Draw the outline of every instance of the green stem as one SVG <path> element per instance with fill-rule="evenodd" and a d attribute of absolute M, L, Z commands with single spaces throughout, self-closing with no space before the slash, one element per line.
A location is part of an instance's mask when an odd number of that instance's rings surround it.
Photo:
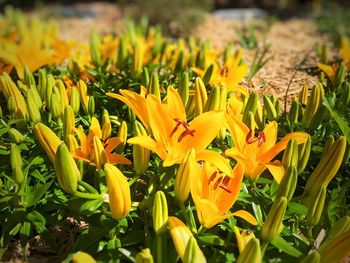
<path fill-rule="evenodd" d="M 309 241 L 312 242 L 314 241 L 312 230 L 312 227 L 309 227 L 307 231 Z"/>
<path fill-rule="evenodd" d="M 269 242 L 264 240 L 261 246 L 261 250 L 262 258 L 264 258 L 265 251 L 267 247 L 267 246 L 269 243 Z"/>
<path fill-rule="evenodd" d="M 73 195 L 76 197 L 78 197 L 86 199 L 104 200 L 104 199 L 101 195 L 97 194 L 93 194 L 80 192 L 77 192 Z"/>
<path fill-rule="evenodd" d="M 163 242 L 163 234 L 160 234 L 156 236 L 156 256 L 157 262 L 162 263 L 162 258 Z"/>

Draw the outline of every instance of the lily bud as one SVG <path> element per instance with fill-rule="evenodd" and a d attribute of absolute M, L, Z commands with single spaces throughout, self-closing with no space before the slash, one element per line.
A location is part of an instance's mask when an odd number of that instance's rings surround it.
<path fill-rule="evenodd" d="M 216 110 L 218 110 L 220 106 L 220 87 L 216 86 L 211 89 L 211 90 L 205 105 L 204 108 L 204 112 Z"/>
<path fill-rule="evenodd" d="M 87 115 L 89 113 L 88 108 L 89 97 L 88 95 L 86 83 L 82 80 L 79 80 L 78 84 L 77 82 L 77 88 L 79 92 L 80 96 L 80 100 L 84 111 Z"/>
<path fill-rule="evenodd" d="M 288 113 L 288 118 L 290 123 L 297 123 L 298 121 L 299 114 L 300 108 L 301 106 L 299 101 L 297 100 L 293 100 L 291 107 Z"/>
<path fill-rule="evenodd" d="M 123 69 L 126 63 L 128 56 L 128 52 L 126 46 L 126 41 L 122 36 L 120 39 L 118 50 L 117 60 L 117 64 L 116 64 L 118 68 Z"/>
<path fill-rule="evenodd" d="M 340 260 L 344 258 L 350 254 L 350 230 L 349 230 L 345 232 L 336 237 L 331 239 L 330 242 L 321 245 L 319 249 L 319 253 L 321 254 L 321 261 L 322 263 L 333 262 L 340 262 Z"/>
<path fill-rule="evenodd" d="M 45 95 L 47 78 L 44 70 L 43 69 L 39 69 L 38 74 L 38 91 L 41 98 L 41 99 L 45 99 Z"/>
<path fill-rule="evenodd" d="M 323 186 L 327 187 L 328 183 L 330 182 L 337 172 L 341 165 L 345 152 L 347 144 L 345 136 L 340 136 L 329 149 L 322 157 L 319 163 L 316 167 L 307 181 L 305 188 L 305 194 L 309 193 L 312 189 L 319 188 Z"/>
<path fill-rule="evenodd" d="M 24 80 L 26 84 L 28 87 L 32 86 L 36 86 L 36 83 L 34 78 L 32 74 L 27 65 L 25 65 L 24 70 Z"/>
<path fill-rule="evenodd" d="M 78 148 L 79 150 L 79 146 L 77 141 L 73 134 L 68 134 L 66 143 L 68 148 L 71 153 L 74 153 Z"/>
<path fill-rule="evenodd" d="M 149 86 L 150 82 L 149 72 L 147 67 L 143 67 L 143 68 L 141 76 L 141 80 L 140 82 L 142 86 L 147 87 Z"/>
<path fill-rule="evenodd" d="M 197 116 L 203 113 L 203 110 L 207 100 L 208 99 L 207 94 L 206 88 L 201 78 L 199 77 L 197 77 L 195 81 L 195 95 L 194 93 L 195 99 L 195 116 Z"/>
<path fill-rule="evenodd" d="M 40 95 L 36 87 L 34 86 L 30 87 L 27 92 L 27 97 L 30 93 L 31 95 L 32 96 L 35 103 L 39 109 L 41 108 L 43 103 L 42 102 Z"/>
<path fill-rule="evenodd" d="M 108 163 L 108 158 L 103 145 L 99 137 L 95 135 L 93 138 L 93 143 L 94 155 L 95 163 L 97 167 L 97 168 L 99 172 L 104 165 L 104 164 Z"/>
<path fill-rule="evenodd" d="M 62 142 L 50 128 L 41 123 L 38 123 L 34 125 L 34 131 L 37 138 L 42 147 L 53 163 L 55 162 L 55 158 L 57 149 Z"/>
<path fill-rule="evenodd" d="M 86 253 L 81 251 L 80 251 L 76 253 L 72 256 L 72 263 L 96 263 L 96 262 L 93 258 L 93 257 Z"/>
<path fill-rule="evenodd" d="M 320 263 L 321 261 L 321 256 L 318 251 L 315 251 L 310 254 L 309 254 L 300 261 L 300 263 Z"/>
<path fill-rule="evenodd" d="M 12 96 L 11 95 L 8 99 L 7 103 L 7 107 L 10 114 L 10 115 L 14 115 L 17 110 L 16 102 L 14 97 Z"/>
<path fill-rule="evenodd" d="M 168 219 L 168 209 L 167 202 L 165 194 L 161 191 L 157 191 L 154 197 L 153 205 L 152 210 L 153 224 L 153 228 L 157 235 L 163 234 L 166 230 Z"/>
<path fill-rule="evenodd" d="M 304 143 L 299 145 L 298 148 L 298 163 L 297 167 L 298 173 L 299 175 L 305 168 L 309 159 L 310 154 L 311 150 L 311 137 L 308 133 L 307 135 L 307 139 Z"/>
<path fill-rule="evenodd" d="M 143 65 L 143 62 L 145 50 L 145 45 L 143 42 L 143 40 L 138 40 L 136 44 L 134 46 L 134 52 L 132 58 L 132 75 L 134 78 L 138 78 L 141 73 Z"/>
<path fill-rule="evenodd" d="M 177 253 L 182 260 L 184 259 L 185 251 L 188 243 L 191 237 L 193 237 L 192 233 L 191 232 L 188 228 L 182 221 L 175 217 L 172 216 L 168 218 L 168 223 L 171 236 Z"/>
<path fill-rule="evenodd" d="M 51 108 L 51 96 L 53 92 L 53 90 L 55 83 L 54 77 L 50 74 L 48 76 L 47 74 L 46 87 L 44 91 L 45 96 L 44 100 L 46 103 L 46 108 L 49 109 Z"/>
<path fill-rule="evenodd" d="M 138 175 L 142 174 L 146 171 L 149 164 L 150 156 L 150 150 L 147 149 L 139 145 L 135 144 L 133 146 L 133 161 L 135 173 Z M 141 135 L 147 136 L 147 133 L 145 129 L 142 125 L 142 124 L 136 121 L 135 120 L 134 127 L 134 136 L 143 136 Z"/>
<path fill-rule="evenodd" d="M 24 181 L 25 178 L 23 173 L 22 168 L 18 167 L 15 167 L 12 172 L 12 179 L 19 185 L 21 185 Z"/>
<path fill-rule="evenodd" d="M 186 106 L 189 100 L 189 77 L 188 72 L 183 72 L 179 83 L 178 90 L 179 95 L 180 95 L 184 105 Z"/>
<path fill-rule="evenodd" d="M 181 72 L 185 66 L 185 57 L 184 50 L 180 50 L 179 53 L 175 67 L 174 71 L 177 73 Z"/>
<path fill-rule="evenodd" d="M 78 89 L 74 86 L 73 86 L 71 90 L 70 102 L 70 106 L 72 107 L 74 114 L 78 114 L 80 109 L 80 97 Z"/>
<path fill-rule="evenodd" d="M 324 92 L 323 87 L 321 83 L 318 83 L 313 89 L 310 96 L 304 111 L 301 123 L 307 128 L 312 118 L 315 114 L 319 107 L 322 101 L 322 96 L 323 98 Z"/>
<path fill-rule="evenodd" d="M 88 102 L 88 112 L 91 117 L 94 115 L 95 111 L 95 101 L 93 96 L 90 96 Z"/>
<path fill-rule="evenodd" d="M 282 223 L 285 211 L 286 211 L 287 203 L 288 203 L 286 197 L 279 197 L 279 198 L 275 200 L 265 220 L 265 222 L 262 228 L 262 232 L 261 232 L 263 240 L 267 241 L 271 241 L 275 239 L 282 229 Z"/>
<path fill-rule="evenodd" d="M 113 218 L 118 220 L 123 218 L 128 215 L 131 207 L 131 201 L 130 188 L 128 182 L 126 178 L 119 169 L 111 164 L 107 163 L 104 166 L 104 168 L 108 190 L 109 198 L 109 204 L 112 215 Z"/>
<path fill-rule="evenodd" d="M 305 84 L 299 94 L 299 100 L 302 105 L 306 105 L 308 101 L 308 91 L 309 87 L 306 85 Z"/>
<path fill-rule="evenodd" d="M 102 120 L 102 130 L 101 128 L 102 134 L 102 140 L 104 141 L 111 137 L 112 127 L 110 117 L 108 112 L 105 108 L 103 111 Z"/>
<path fill-rule="evenodd" d="M 277 112 L 275 108 L 275 106 L 271 100 L 268 96 L 269 95 L 265 95 L 263 96 L 264 104 L 264 109 L 266 113 L 267 117 L 270 121 L 276 120 L 278 117 Z"/>
<path fill-rule="evenodd" d="M 348 82 L 344 82 L 342 86 L 342 90 L 340 98 L 343 104 L 345 105 L 349 105 L 350 103 L 350 83 Z"/>
<path fill-rule="evenodd" d="M 194 262 L 198 263 L 202 263 L 206 262 L 206 258 L 204 256 L 197 243 L 196 239 L 192 236 L 189 239 L 188 243 L 187 243 L 183 259 L 182 258 L 182 262 L 186 263 L 190 263 Z"/>
<path fill-rule="evenodd" d="M 55 164 L 55 169 L 58 182 L 61 188 L 66 192 L 72 195 L 74 195 L 77 190 L 78 184 L 78 180 L 81 180 L 81 175 L 77 166 L 74 160 L 65 143 L 62 143 L 58 146 L 55 161 L 54 166 Z"/>
<path fill-rule="evenodd" d="M 318 189 L 314 189 L 311 195 L 308 199 L 308 211 L 306 217 L 306 222 L 309 227 L 312 227 L 318 224 L 319 221 L 322 214 L 326 196 L 326 187 L 324 186 L 320 186 L 322 187 Z"/>
<path fill-rule="evenodd" d="M 289 202 L 293 196 L 295 190 L 297 185 L 298 174 L 296 169 L 294 165 L 288 167 L 286 172 L 282 179 L 277 191 L 276 198 L 277 199 L 283 196 L 286 197 L 287 201 Z"/>
<path fill-rule="evenodd" d="M 69 102 L 65 85 L 61 79 L 60 79 L 56 81 L 56 85 L 60 96 L 61 101 L 61 105 L 62 111 L 63 112 L 65 108 L 69 103 Z"/>
<path fill-rule="evenodd" d="M 282 161 L 283 164 L 285 169 L 289 169 L 287 168 L 291 166 L 297 167 L 298 161 L 298 145 L 295 139 L 290 139 L 292 140 L 289 140 L 286 148 L 283 154 Z"/>
<path fill-rule="evenodd" d="M 21 156 L 19 149 L 17 145 L 13 143 L 11 143 L 10 150 L 10 164 L 13 171 L 16 167 L 22 168 L 23 164 Z"/>
<path fill-rule="evenodd" d="M 18 130 L 14 128 L 10 128 L 8 132 L 9 138 L 11 143 L 20 144 L 25 138 L 22 134 L 22 133 L 18 131 Z"/>
<path fill-rule="evenodd" d="M 153 263 L 154 261 L 154 260 L 149 248 L 145 248 L 147 249 L 144 249 L 140 252 L 136 254 L 135 261 L 135 263 Z"/>
<path fill-rule="evenodd" d="M 67 105 L 64 110 L 63 121 L 63 137 L 65 142 L 67 143 L 69 134 L 73 134 L 73 131 L 75 127 L 75 118 L 74 114 L 73 109 L 70 105 Z"/>
<path fill-rule="evenodd" d="M 161 99 L 160 95 L 159 78 L 157 73 L 153 72 L 151 76 L 151 79 L 148 88 L 148 93 L 151 94 L 155 95 L 159 100 Z"/>
<path fill-rule="evenodd" d="M 252 237 L 242 252 L 239 256 L 237 260 L 237 263 L 260 263 L 262 260 L 262 256 L 260 247 L 260 243 L 258 239 Z"/>
<path fill-rule="evenodd" d="M 204 74 L 203 78 L 203 82 L 206 87 L 208 85 L 213 74 L 214 68 L 214 64 L 211 64 L 207 69 Z"/>
<path fill-rule="evenodd" d="M 34 96 L 31 91 L 31 89 L 29 89 L 27 93 L 26 101 L 29 115 L 31 121 L 35 123 L 37 123 L 41 121 L 41 116 L 38 105 L 37 105 L 35 101 Z"/>
<path fill-rule="evenodd" d="M 332 227 L 329 233 L 328 234 L 328 239 L 331 239 L 337 237 L 345 232 L 350 230 L 350 216 L 346 215 L 347 216 L 344 216 L 335 223 Z"/>
<path fill-rule="evenodd" d="M 258 94 L 255 92 L 253 92 L 248 98 L 243 111 L 243 117 L 242 121 L 246 124 L 248 125 L 248 118 L 249 112 L 252 112 L 253 116 L 255 115 L 257 109 L 258 101 Z"/>
<path fill-rule="evenodd" d="M 190 149 L 192 150 L 189 150 L 185 157 L 182 161 L 177 172 L 176 176 L 174 189 L 175 191 L 175 197 L 179 202 L 181 206 L 183 206 L 189 195 L 190 191 L 191 177 L 190 178 L 191 172 L 191 167 L 193 167 L 195 160 L 195 153 L 194 149 Z"/>
<path fill-rule="evenodd" d="M 95 29 L 93 30 L 91 34 L 90 44 L 91 58 L 92 61 L 95 66 L 101 66 L 102 64 L 102 62 L 100 50 L 101 41 L 99 36 Z"/>
<path fill-rule="evenodd" d="M 60 97 L 58 93 L 52 93 L 51 97 L 50 106 L 50 112 L 55 120 L 61 117 L 62 111 L 61 106 L 61 102 Z"/>
<path fill-rule="evenodd" d="M 234 226 L 234 230 L 236 237 L 238 247 L 239 251 L 239 253 L 242 253 L 244 249 L 248 243 L 252 238 L 255 238 L 255 236 L 253 232 L 247 230 L 243 230 L 241 234 L 236 226 Z"/>
<path fill-rule="evenodd" d="M 117 137 L 119 138 L 121 142 L 116 149 L 117 154 L 118 153 L 122 153 L 124 150 L 127 140 L 127 134 L 128 132 L 127 123 L 124 121 L 123 120 L 119 128 Z"/>

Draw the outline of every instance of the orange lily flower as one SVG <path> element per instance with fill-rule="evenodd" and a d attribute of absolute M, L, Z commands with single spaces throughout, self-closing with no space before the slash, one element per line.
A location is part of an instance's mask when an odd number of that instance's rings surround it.
<path fill-rule="evenodd" d="M 233 169 L 229 166 L 228 161 L 220 155 L 210 151 L 206 151 L 197 155 L 197 159 L 200 159 L 202 164 L 195 163 L 191 163 L 192 167 L 190 168 L 192 172 L 191 179 L 191 194 L 196 207 L 198 219 L 203 227 L 210 228 L 227 218 L 233 216 L 239 216 L 255 226 L 257 223 L 256 219 L 248 212 L 244 210 L 240 210 L 233 213 L 228 212 L 237 199 L 241 186 L 244 174 L 244 166 L 238 163 Z M 219 170 L 218 166 L 224 168 Z M 227 169 L 231 173 L 227 174 Z"/>
<path fill-rule="evenodd" d="M 209 82 L 211 86 L 217 86 L 224 85 L 228 91 L 235 91 L 239 92 L 243 94 L 247 94 L 246 89 L 238 85 L 242 80 L 246 74 L 248 69 L 248 65 L 241 62 L 242 56 L 242 52 L 238 51 L 234 56 L 229 57 L 223 66 L 221 67 L 216 63 L 214 66 L 214 70 Z M 200 69 L 196 68 L 194 70 L 200 77 L 204 78 L 205 71 Z"/>
<path fill-rule="evenodd" d="M 232 136 L 233 141 L 235 145 L 233 148 L 226 150 L 225 154 L 245 166 L 245 175 L 250 179 L 254 181 L 258 179 L 260 175 L 265 169 L 269 169 L 272 175 L 279 184 L 284 174 L 284 169 L 282 163 L 278 160 L 272 161 L 275 156 L 286 148 L 289 140 L 293 138 L 297 141 L 298 144 L 304 143 L 307 139 L 307 134 L 303 132 L 296 132 L 288 134 L 280 141 L 276 144 L 277 138 L 277 123 L 274 121 L 269 123 L 262 132 L 259 132 L 257 137 L 254 136 L 254 130 L 250 130 L 245 124 L 233 115 L 228 115 L 227 119 L 228 129 Z"/>
<path fill-rule="evenodd" d="M 103 164 L 107 162 L 111 164 L 131 164 L 130 160 L 120 155 L 112 152 L 121 142 L 118 137 L 112 137 L 102 142 L 102 131 L 99 123 L 97 119 L 93 116 L 88 136 L 85 135 L 84 132 L 76 128 L 74 129 L 80 141 L 80 149 L 74 152 L 75 158 L 80 159 L 92 165 L 96 165 L 100 170 Z M 104 148 L 102 150 L 101 144 Z"/>
<path fill-rule="evenodd" d="M 130 91 L 120 91 L 128 96 L 122 96 L 115 94 L 106 94 L 121 100 L 127 104 L 136 114 L 147 129 L 152 132 L 154 139 L 148 136 L 137 136 L 128 140 L 129 143 L 139 145 L 148 149 L 156 153 L 163 161 L 163 166 L 169 166 L 181 162 L 188 151 L 193 147 L 197 153 L 204 150 L 208 146 L 218 133 L 223 126 L 225 117 L 224 111 L 212 111 L 204 113 L 194 118 L 191 122 L 187 123 L 185 109 L 182 100 L 175 88 L 169 87 L 167 92 L 167 96 L 164 103 L 160 102 L 156 96 L 149 94 L 145 97 Z"/>

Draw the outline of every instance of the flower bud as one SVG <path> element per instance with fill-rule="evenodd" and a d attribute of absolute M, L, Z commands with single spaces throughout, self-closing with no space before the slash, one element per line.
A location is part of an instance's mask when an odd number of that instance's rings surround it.
<path fill-rule="evenodd" d="M 91 117 L 94 115 L 95 111 L 95 101 L 93 96 L 91 96 L 89 97 L 88 106 L 88 112 Z"/>
<path fill-rule="evenodd" d="M 234 226 L 234 230 L 236 237 L 238 247 L 239 251 L 239 253 L 242 253 L 244 249 L 248 243 L 252 238 L 255 238 L 254 232 L 249 231 L 247 230 L 243 230 L 241 234 L 236 226 Z"/>
<path fill-rule="evenodd" d="M 292 104 L 287 116 L 288 116 L 289 122 L 293 124 L 298 122 L 299 113 L 300 109 L 301 106 L 299 101 L 297 100 L 293 100 Z"/>
<path fill-rule="evenodd" d="M 180 49 L 178 56 L 175 67 L 174 71 L 177 73 L 178 73 L 182 72 L 184 67 L 185 67 L 185 54 L 183 48 L 181 51 Z"/>
<path fill-rule="evenodd" d="M 138 78 L 140 75 L 142 70 L 143 64 L 144 55 L 145 51 L 145 44 L 142 39 L 138 39 L 136 44 L 134 46 L 134 52 L 132 58 L 132 70 L 131 68 L 132 75 L 134 78 Z"/>
<path fill-rule="evenodd" d="M 34 78 L 30 70 L 27 65 L 25 65 L 24 70 L 24 80 L 26 84 L 28 87 L 32 86 L 36 86 L 36 83 Z"/>
<path fill-rule="evenodd" d="M 143 67 L 142 73 L 141 76 L 141 80 L 140 82 L 142 86 L 147 87 L 149 86 L 150 81 L 149 72 L 147 68 L 148 67 Z"/>
<path fill-rule="evenodd" d="M 104 141 L 111 137 L 112 127 L 110 117 L 108 112 L 105 108 L 103 111 L 102 120 L 102 140 Z"/>
<path fill-rule="evenodd" d="M 72 87 L 70 94 L 70 98 L 69 105 L 72 107 L 74 114 L 78 114 L 79 113 L 80 105 L 80 97 L 78 89 L 76 87 Z"/>
<path fill-rule="evenodd" d="M 125 41 L 126 42 L 125 38 L 121 37 L 120 40 L 118 50 L 117 60 L 117 64 L 116 64 L 118 68 L 123 69 L 125 65 L 128 58 L 128 53 L 126 45 Z"/>
<path fill-rule="evenodd" d="M 302 105 L 306 105 L 308 100 L 308 89 L 309 89 L 307 85 L 304 85 L 302 89 L 299 94 L 299 100 Z"/>
<path fill-rule="evenodd" d="M 71 153 L 74 153 L 78 148 L 79 150 L 79 146 L 77 141 L 73 134 L 68 134 L 66 143 L 68 148 Z"/>
<path fill-rule="evenodd" d="M 117 137 L 119 138 L 121 142 L 116 149 L 117 154 L 118 153 L 122 153 L 124 150 L 127 140 L 127 134 L 128 132 L 127 123 L 124 121 L 123 120 L 119 128 Z"/>
<path fill-rule="evenodd" d="M 216 86 L 211 89 L 211 90 L 203 110 L 205 112 L 209 111 L 218 110 L 220 106 L 220 87 Z"/>
<path fill-rule="evenodd" d="M 65 143 L 61 143 L 58 147 L 54 164 L 57 178 L 59 184 L 62 189 L 69 194 L 74 195 L 77 190 L 78 184 L 78 180 L 81 180 L 81 175 L 79 170 L 74 160 Z"/>
<path fill-rule="evenodd" d="M 36 104 L 34 96 L 31 91 L 31 89 L 29 89 L 27 93 L 27 95 L 26 99 L 29 116 L 31 121 L 35 123 L 37 123 L 41 121 L 41 115 L 39 110 L 39 106 Z"/>
<path fill-rule="evenodd" d="M 23 164 L 21 156 L 19 149 L 17 145 L 13 143 L 11 143 L 10 150 L 10 164 L 13 171 L 16 167 L 22 168 Z"/>
<path fill-rule="evenodd" d="M 190 149 L 182 161 L 178 169 L 176 176 L 174 189 L 175 193 L 175 197 L 179 202 L 181 206 L 183 206 L 188 197 L 190 192 L 191 176 L 191 168 L 193 167 L 195 160 L 195 151 L 194 149 Z"/>
<path fill-rule="evenodd" d="M 41 123 L 38 123 L 34 125 L 34 131 L 37 138 L 42 147 L 53 163 L 55 162 L 55 158 L 57 149 L 62 142 L 50 128 Z"/>
<path fill-rule="evenodd" d="M 130 188 L 128 182 L 126 178 L 118 168 L 108 163 L 107 162 L 104 166 L 105 175 L 108 189 L 109 199 L 109 203 L 111 212 L 113 218 L 118 220 L 123 218 L 128 215 L 131 207 L 131 201 Z"/>
<path fill-rule="evenodd" d="M 144 249 L 140 252 L 136 254 L 135 261 L 135 263 L 153 263 L 154 261 L 154 260 L 149 248 L 145 248 L 147 249 Z"/>
<path fill-rule="evenodd" d="M 308 211 L 306 217 L 306 222 L 309 227 L 312 227 L 318 224 L 319 221 L 322 214 L 325 201 L 326 197 L 326 187 L 324 186 L 320 186 L 322 187 L 318 189 L 314 189 L 311 195 L 308 199 Z"/>
<path fill-rule="evenodd" d="M 94 65 L 96 66 L 100 66 L 102 65 L 102 61 L 101 57 L 100 48 L 101 42 L 100 37 L 96 31 L 97 30 L 92 30 L 90 41 L 90 49 L 91 59 Z"/>
<path fill-rule="evenodd" d="M 56 84 L 61 101 L 61 109 L 63 113 L 66 107 L 69 103 L 69 102 L 66 89 L 64 82 L 60 79 L 56 81 Z"/>
<path fill-rule="evenodd" d="M 298 174 L 296 169 L 295 166 L 292 165 L 287 168 L 286 172 L 281 181 L 277 191 L 276 198 L 277 199 L 282 196 L 286 197 L 287 201 L 289 202 L 293 196 L 295 190 L 297 185 Z"/>
<path fill-rule="evenodd" d="M 89 113 L 88 110 L 88 105 L 89 99 L 87 87 L 86 83 L 82 80 L 80 79 L 77 84 L 77 88 L 79 92 L 80 97 L 80 101 L 82 105 L 84 111 L 87 115 Z"/>
<path fill-rule="evenodd" d="M 99 172 L 104 165 L 104 164 L 108 163 L 108 158 L 103 145 L 99 137 L 95 135 L 93 138 L 94 159 L 94 161 L 97 167 L 97 168 Z"/>
<path fill-rule="evenodd" d="M 249 112 L 252 112 L 253 116 L 255 115 L 257 109 L 258 103 L 258 94 L 255 92 L 253 92 L 249 97 L 247 100 L 246 104 L 243 111 L 243 117 L 242 121 L 247 125 L 248 125 L 248 118 Z"/>
<path fill-rule="evenodd" d="M 75 127 L 75 118 L 74 114 L 73 109 L 70 105 L 67 105 L 64 110 L 63 121 L 63 137 L 65 142 L 67 143 L 68 139 L 69 134 L 73 134 L 73 131 Z"/>
<path fill-rule="evenodd" d="M 285 169 L 289 169 L 287 168 L 291 166 L 297 167 L 298 161 L 298 145 L 295 139 L 290 139 L 288 142 L 287 146 L 283 154 L 282 161 L 283 164 Z"/>
<path fill-rule="evenodd" d="M 298 146 L 298 162 L 297 169 L 299 175 L 305 168 L 309 159 L 310 154 L 311 150 L 311 137 L 308 133 L 307 136 L 307 140 L 303 143 L 299 145 Z"/>
<path fill-rule="evenodd" d="M 21 185 L 24 181 L 25 178 L 23 173 L 22 168 L 18 167 L 15 167 L 12 172 L 12 179 L 19 185 Z"/>
<path fill-rule="evenodd" d="M 153 224 L 153 228 L 157 235 L 163 234 L 166 230 L 168 219 L 168 209 L 167 202 L 165 194 L 161 191 L 157 191 L 154 196 L 154 198 L 152 210 Z"/>
<path fill-rule="evenodd" d="M 46 108 L 49 109 L 51 108 L 51 96 L 53 92 L 53 90 L 55 83 L 54 77 L 51 74 L 47 75 L 46 86 L 46 87 L 44 91 L 44 100 L 46 103 Z"/>
<path fill-rule="evenodd" d="M 60 97 L 58 93 L 52 93 L 51 97 L 50 106 L 50 112 L 55 120 L 61 117 L 62 111 L 61 106 L 61 102 Z"/>
<path fill-rule="evenodd" d="M 72 256 L 72 263 L 96 263 L 96 262 L 93 258 L 93 257 L 86 253 L 81 251 L 77 252 Z"/>
<path fill-rule="evenodd" d="M 16 102 L 14 97 L 13 96 L 9 97 L 9 98 L 7 102 L 7 107 L 10 114 L 10 115 L 14 115 L 17 110 Z"/>
<path fill-rule="evenodd" d="M 181 76 L 181 78 L 179 82 L 178 91 L 179 95 L 180 95 L 184 105 L 186 106 L 189 100 L 189 77 L 188 72 L 183 72 Z"/>
<path fill-rule="evenodd" d="M 203 110 L 207 100 L 208 99 L 207 94 L 206 88 L 201 78 L 199 77 L 197 77 L 195 81 L 195 92 L 194 96 L 195 102 L 195 116 L 197 116 L 203 113 Z"/>
<path fill-rule="evenodd" d="M 237 260 L 237 263 L 261 263 L 262 259 L 261 249 L 260 248 L 260 244 L 259 240 L 255 238 L 251 238 L 240 255 L 239 256 Z"/>
<path fill-rule="evenodd" d="M 46 84 L 47 78 L 44 70 L 43 69 L 39 69 L 38 74 L 38 84 L 37 89 L 38 87 L 38 92 L 42 100 L 45 98 Z"/>
<path fill-rule="evenodd" d="M 139 145 L 135 144 L 133 144 L 133 161 L 135 173 L 138 175 L 143 174 L 147 169 L 149 163 L 150 157 L 150 150 L 147 149 Z M 141 135 L 147 136 L 147 133 L 145 129 L 142 125 L 142 124 L 136 121 L 135 120 L 134 127 L 134 136 L 143 136 Z"/>
<path fill-rule="evenodd" d="M 321 261 L 321 256 L 318 251 L 315 251 L 310 254 L 309 254 L 300 261 L 300 263 L 320 263 Z"/>
<path fill-rule="evenodd" d="M 185 253 L 184 251 L 184 256 L 182 260 L 182 262 L 186 263 L 190 263 L 194 262 L 199 263 L 205 263 L 206 261 L 206 259 L 204 255 L 200 249 L 195 238 L 192 236 L 191 236 L 186 246 Z"/>
<path fill-rule="evenodd" d="M 18 130 L 14 128 L 10 128 L 8 132 L 9 137 L 10 141 L 11 142 L 16 144 L 20 144 L 25 138 Z"/>
<path fill-rule="evenodd" d="M 344 258 L 350 254 L 350 230 L 349 230 L 345 232 L 334 238 L 333 238 L 328 242 L 321 245 L 319 249 L 319 252 L 321 256 L 321 261 L 322 263 L 333 262 L 339 262 Z"/>
<path fill-rule="evenodd" d="M 203 82 L 206 87 L 209 83 L 213 74 L 214 68 L 214 64 L 210 64 L 210 65 L 206 70 L 203 77 Z"/>
<path fill-rule="evenodd" d="M 275 200 L 265 220 L 265 222 L 262 228 L 262 232 L 261 232 L 263 240 L 271 242 L 271 241 L 275 239 L 282 229 L 282 223 L 284 215 L 287 205 L 287 201 L 286 197 L 279 197 L 279 198 Z"/>
<path fill-rule="evenodd" d="M 340 97 L 341 100 L 344 105 L 346 106 L 350 104 L 350 83 L 346 81 L 346 82 L 343 83 L 342 87 L 342 91 Z"/>
<path fill-rule="evenodd" d="M 267 117 L 270 121 L 277 120 L 278 117 L 277 112 L 275 108 L 275 106 L 271 100 L 268 96 L 269 95 L 265 95 L 263 96 L 264 104 L 264 109 L 266 113 Z"/>
<path fill-rule="evenodd" d="M 314 116 L 318 109 L 322 101 L 323 95 L 324 97 L 324 92 L 323 87 L 321 83 L 318 83 L 313 89 L 306 105 L 301 122 L 305 127 L 308 127 L 309 124 L 313 116 Z"/>
<path fill-rule="evenodd" d="M 159 78 L 157 73 L 153 72 L 151 76 L 151 77 L 148 88 L 148 93 L 151 94 L 155 95 L 159 100 L 161 99 L 160 95 Z"/>

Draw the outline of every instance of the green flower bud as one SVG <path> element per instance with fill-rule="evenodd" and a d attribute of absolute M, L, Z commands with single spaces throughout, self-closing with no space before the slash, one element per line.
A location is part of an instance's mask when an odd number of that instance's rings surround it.
<path fill-rule="evenodd" d="M 10 128 L 8 132 L 9 136 L 10 142 L 17 144 L 20 144 L 25 138 L 18 130 L 14 128 Z"/>
<path fill-rule="evenodd" d="M 102 61 L 101 57 L 100 48 L 101 42 L 100 37 L 96 31 L 97 30 L 93 30 L 91 34 L 90 43 L 90 49 L 91 59 L 94 65 L 96 66 L 100 66 L 102 65 Z"/>
<path fill-rule="evenodd" d="M 179 83 L 178 90 L 179 95 L 180 95 L 184 105 L 186 106 L 188 102 L 189 98 L 189 77 L 188 72 L 183 72 Z"/>
<path fill-rule="evenodd" d="M 287 146 L 285 150 L 282 158 L 282 162 L 284 166 L 285 169 L 289 169 L 287 168 L 291 166 L 297 167 L 298 161 L 298 145 L 295 139 L 291 139 L 290 141 L 289 139 Z"/>
<path fill-rule="evenodd" d="M 159 79 L 158 74 L 153 72 L 151 76 L 151 79 L 148 88 L 148 93 L 155 95 L 160 101 L 160 94 Z"/>
<path fill-rule="evenodd" d="M 70 106 L 72 107 L 74 114 L 78 114 L 80 109 L 80 95 L 78 89 L 76 87 L 72 87 L 71 91 L 70 102 Z"/>
<path fill-rule="evenodd" d="M 16 167 L 22 168 L 23 164 L 21 156 L 19 149 L 17 145 L 13 143 L 11 143 L 10 150 L 10 164 L 13 171 Z"/>
<path fill-rule="evenodd" d="M 283 196 L 286 197 L 288 202 L 290 201 L 293 196 L 295 190 L 297 185 L 298 174 L 296 169 L 295 166 L 289 166 L 285 174 L 282 179 L 277 191 L 276 199 L 277 199 Z"/>
<path fill-rule="evenodd" d="M 190 263 L 194 262 L 199 263 L 204 263 L 206 262 L 206 258 L 204 256 L 197 243 L 196 239 L 192 236 L 191 235 L 187 243 L 182 262 L 186 263 Z"/>
<path fill-rule="evenodd" d="M 166 231 L 168 219 L 168 209 L 167 202 L 165 194 L 161 191 L 157 191 L 154 197 L 154 200 L 152 210 L 153 224 L 153 228 L 157 235 L 164 233 Z"/>
<path fill-rule="evenodd" d="M 262 259 L 261 249 L 260 248 L 260 244 L 259 240 L 255 238 L 251 238 L 240 255 L 239 256 L 237 260 L 237 263 L 261 263 Z"/>
<path fill-rule="evenodd" d="M 321 188 L 313 191 L 308 199 L 308 211 L 306 217 L 306 222 L 309 227 L 312 227 L 318 224 L 319 221 L 322 214 L 326 196 L 326 187 L 322 186 Z"/>
<path fill-rule="evenodd" d="M 139 145 L 135 144 L 133 146 L 133 161 L 135 173 L 139 175 L 144 173 L 147 169 L 149 163 L 150 157 L 150 151 L 147 149 Z M 140 136 L 144 135 L 147 136 L 147 133 L 145 129 L 142 125 L 142 124 L 136 121 L 135 120 L 134 127 L 134 136 Z"/>
<path fill-rule="evenodd" d="M 93 96 L 91 96 L 89 97 L 88 106 L 88 111 L 90 116 L 92 117 L 94 115 L 95 111 L 95 101 Z"/>
<path fill-rule="evenodd" d="M 136 254 L 135 261 L 135 263 L 153 263 L 154 261 L 154 260 L 149 248 L 145 248 L 147 249 L 144 249 L 140 252 Z"/>
<path fill-rule="evenodd" d="M 15 182 L 19 185 L 21 185 L 24 181 L 25 178 L 22 170 L 20 167 L 15 167 L 12 172 L 12 177 Z"/>

